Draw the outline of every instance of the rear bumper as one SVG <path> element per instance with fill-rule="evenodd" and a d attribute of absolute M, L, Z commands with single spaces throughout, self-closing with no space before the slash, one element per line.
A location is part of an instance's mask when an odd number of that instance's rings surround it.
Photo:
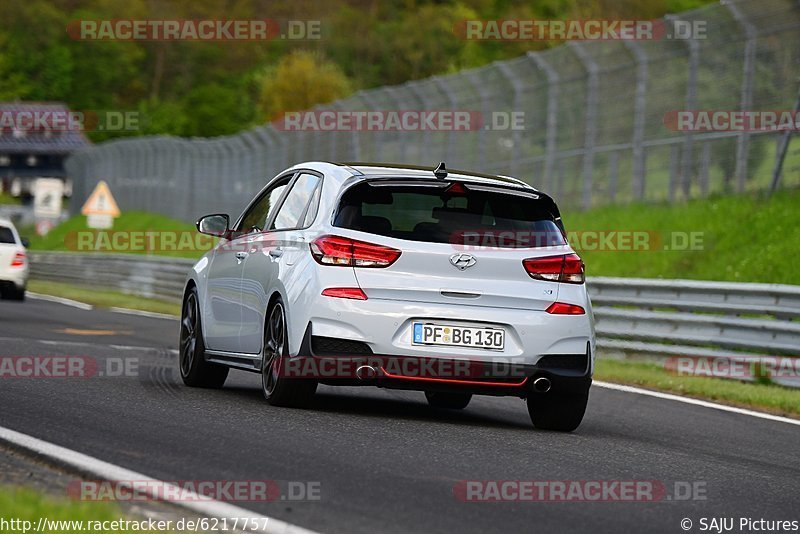
<path fill-rule="evenodd" d="M 16 289 L 20 290 L 26 287 L 29 271 L 28 266 L 20 268 L 19 267 L 6 269 L 0 272 L 0 286 L 8 287 L 12 285 L 16 287 Z"/>
<path fill-rule="evenodd" d="M 376 299 L 361 301 L 319 296 L 306 308 L 306 315 L 295 313 L 292 332 L 295 342 L 290 344 L 290 355 L 300 354 L 298 341 L 302 339 L 309 324 L 313 336 L 357 342 L 367 345 L 371 353 L 380 355 L 489 362 L 508 362 L 518 365 L 536 366 L 540 358 L 549 355 L 568 355 L 585 354 L 589 345 L 589 353 L 594 354 L 595 345 L 593 321 L 590 302 L 584 292 L 577 303 L 586 309 L 585 315 L 553 315 L 541 310 L 532 310 L 449 304 L 424 303 Z M 480 327 L 501 327 L 506 331 L 504 348 L 498 351 L 469 348 L 412 344 L 413 323 L 418 321 Z M 589 372 L 593 371 L 593 361 L 590 357 Z"/>
<path fill-rule="evenodd" d="M 384 355 L 372 353 L 366 345 L 330 338 L 320 338 L 312 335 L 313 326 L 308 324 L 299 354 L 289 359 L 284 370 L 287 376 L 294 378 L 313 379 L 328 385 L 353 386 L 367 385 L 393 389 L 424 391 L 465 392 L 484 395 L 527 397 L 534 392 L 533 382 L 539 378 L 547 378 L 551 385 L 549 393 L 562 394 L 578 394 L 587 392 L 592 382 L 593 360 L 592 345 L 586 342 L 583 354 L 553 354 L 538 358 L 536 364 L 481 359 L 439 358 L 434 355 Z M 331 339 L 327 346 L 320 343 L 319 339 Z M 349 342 L 352 349 L 358 349 L 346 354 Z"/>

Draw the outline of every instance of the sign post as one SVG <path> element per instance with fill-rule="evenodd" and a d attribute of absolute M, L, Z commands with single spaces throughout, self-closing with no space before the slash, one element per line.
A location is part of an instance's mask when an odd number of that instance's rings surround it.
<path fill-rule="evenodd" d="M 34 182 L 33 191 L 34 196 L 33 207 L 34 217 L 36 221 L 36 229 L 38 235 L 46 235 L 60 217 L 62 210 L 62 200 L 64 193 L 64 183 L 61 179 L 55 178 L 39 178 Z"/>
<path fill-rule="evenodd" d="M 97 185 L 82 208 L 81 213 L 87 216 L 87 227 L 95 229 L 107 229 L 113 227 L 113 219 L 120 215 L 120 211 L 116 202 L 106 182 L 101 180 Z"/>

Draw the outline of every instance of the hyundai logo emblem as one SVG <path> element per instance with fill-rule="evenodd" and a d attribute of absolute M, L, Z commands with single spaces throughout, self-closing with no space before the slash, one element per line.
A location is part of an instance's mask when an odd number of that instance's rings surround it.
<path fill-rule="evenodd" d="M 450 258 L 450 263 L 457 268 L 462 271 L 474 265 L 478 262 L 476 258 L 470 254 L 464 253 L 459 253 L 457 254 L 453 254 Z"/>

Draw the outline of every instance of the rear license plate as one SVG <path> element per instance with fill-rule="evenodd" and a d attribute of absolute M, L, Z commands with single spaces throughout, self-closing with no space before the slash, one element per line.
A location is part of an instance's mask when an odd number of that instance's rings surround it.
<path fill-rule="evenodd" d="M 503 350 L 505 333 L 503 329 L 479 327 L 469 327 L 417 322 L 413 324 L 413 334 L 412 345 L 436 345 L 478 348 L 493 350 Z"/>

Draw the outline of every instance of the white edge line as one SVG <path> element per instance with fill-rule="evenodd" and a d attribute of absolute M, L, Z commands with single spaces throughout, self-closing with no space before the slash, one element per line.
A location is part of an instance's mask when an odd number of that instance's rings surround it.
<path fill-rule="evenodd" d="M 768 420 L 786 423 L 800 426 L 800 420 L 793 419 L 755 411 L 719 404 L 707 401 L 644 389 L 630 386 L 611 383 L 594 380 L 593 385 L 604 388 L 630 393 L 645 395 L 663 399 L 675 401 L 693 405 L 755 417 Z"/>
<path fill-rule="evenodd" d="M 116 307 L 110 307 L 110 311 L 118 313 L 141 316 L 153 318 L 164 319 L 179 319 L 179 315 L 166 314 L 133 309 Z"/>
<path fill-rule="evenodd" d="M 145 481 L 145 492 L 151 497 L 158 498 L 158 490 L 150 487 L 151 483 L 157 483 L 165 492 L 169 488 L 180 494 L 187 495 L 190 500 L 182 501 L 161 501 L 168 504 L 187 509 L 207 517 L 230 518 L 255 518 L 261 524 L 256 532 L 283 534 L 314 534 L 314 531 L 256 513 L 227 503 L 214 500 L 203 500 L 196 494 L 144 475 L 89 456 L 4 427 L 0 426 L 0 441 L 35 453 L 53 461 L 57 464 L 75 468 L 84 473 L 109 481 L 119 482 L 128 481 Z M 255 531 L 249 528 L 248 532 Z"/>
<path fill-rule="evenodd" d="M 77 308 L 84 310 L 92 310 L 93 306 L 89 304 L 66 298 L 36 293 L 28 291 L 26 295 L 33 299 L 54 302 Z"/>

